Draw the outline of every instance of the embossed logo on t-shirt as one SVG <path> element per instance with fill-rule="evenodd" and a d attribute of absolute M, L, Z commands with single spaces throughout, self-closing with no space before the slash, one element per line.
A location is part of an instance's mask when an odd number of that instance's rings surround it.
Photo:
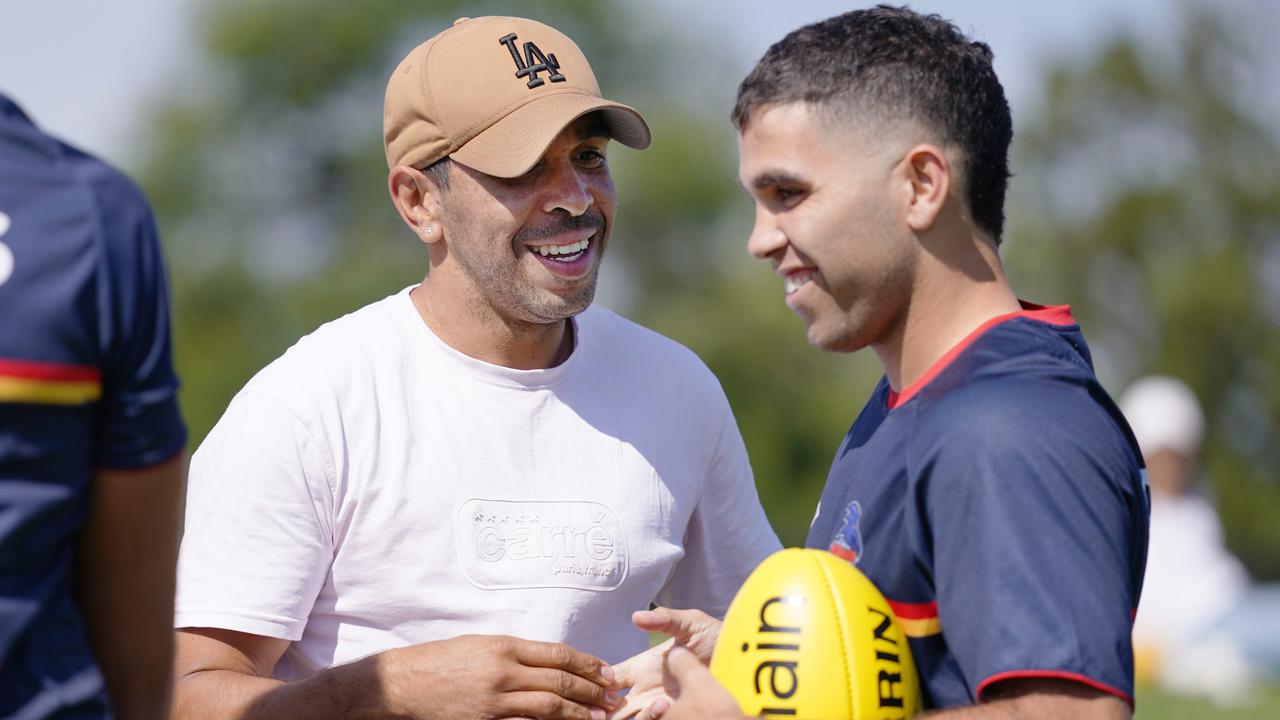
<path fill-rule="evenodd" d="M 483 589 L 506 589 L 540 587 L 564 587 L 603 591 L 613 590 L 620 586 L 628 570 L 626 538 L 617 513 L 601 503 L 586 501 L 516 501 L 472 498 L 464 502 L 458 509 L 456 540 L 462 569 L 469 581 Z"/>

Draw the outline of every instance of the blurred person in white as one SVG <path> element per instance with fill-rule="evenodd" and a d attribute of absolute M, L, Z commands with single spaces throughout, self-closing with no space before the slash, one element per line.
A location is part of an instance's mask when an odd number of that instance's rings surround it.
<path fill-rule="evenodd" d="M 1256 681 L 1280 678 L 1280 584 L 1254 585 L 1240 562 L 1225 546 L 1223 528 L 1217 511 L 1199 483 L 1198 458 L 1205 432 L 1205 418 L 1194 392 L 1184 382 L 1169 376 L 1147 376 L 1133 383 L 1120 398 L 1120 406 L 1131 426 L 1145 458 L 1151 496 L 1150 541 L 1142 598 L 1134 625 L 1135 660 L 1138 678 L 1154 681 L 1169 691 L 1205 695 L 1224 703 L 1244 702 Z"/>

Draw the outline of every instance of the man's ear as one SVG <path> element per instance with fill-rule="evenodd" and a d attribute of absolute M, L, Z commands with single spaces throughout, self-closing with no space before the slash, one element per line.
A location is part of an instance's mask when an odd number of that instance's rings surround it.
<path fill-rule="evenodd" d="M 442 190 L 420 170 L 409 166 L 400 165 L 391 169 L 388 176 L 388 188 L 393 204 L 403 221 L 423 242 L 428 244 L 438 241 L 443 235 L 442 208 Z"/>
<path fill-rule="evenodd" d="M 906 153 L 902 165 L 909 188 L 909 201 L 906 218 L 909 226 L 916 232 L 924 232 L 932 227 L 941 213 L 948 199 L 952 175 L 952 169 L 945 154 L 937 146 L 930 144 L 921 144 L 912 148 Z"/>

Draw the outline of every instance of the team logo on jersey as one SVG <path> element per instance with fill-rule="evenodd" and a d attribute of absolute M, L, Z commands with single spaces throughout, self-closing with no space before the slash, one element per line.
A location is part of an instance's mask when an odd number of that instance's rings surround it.
<path fill-rule="evenodd" d="M 544 80 L 537 75 L 543 72 L 548 73 L 548 80 L 553 83 L 566 81 L 565 76 L 559 72 L 560 66 L 554 53 L 546 54 L 534 43 L 530 41 L 523 43 L 523 58 L 516 46 L 517 33 L 511 33 L 499 39 L 499 43 L 507 47 L 516 66 L 515 77 L 521 79 L 528 77 L 527 87 L 531 89 L 544 85 Z"/>
<path fill-rule="evenodd" d="M 12 273 L 14 265 L 14 255 L 9 247 L 0 240 L 0 285 L 5 284 L 10 277 Z M 0 212 L 0 239 L 4 236 L 9 229 L 11 224 L 10 218 L 5 212 Z"/>
<path fill-rule="evenodd" d="M 859 502 L 855 500 L 846 507 L 840 528 L 829 547 L 830 552 L 856 566 L 863 551 L 863 543 L 860 531 L 860 521 L 862 513 L 862 509 Z"/>

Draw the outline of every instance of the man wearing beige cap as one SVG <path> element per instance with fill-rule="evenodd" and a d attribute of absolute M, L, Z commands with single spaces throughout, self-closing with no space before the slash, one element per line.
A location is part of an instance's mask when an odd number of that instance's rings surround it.
<path fill-rule="evenodd" d="M 686 349 L 591 303 L 617 200 L 605 156 L 610 138 L 642 150 L 650 132 L 634 109 L 602 99 L 587 60 L 570 39 L 546 25 L 516 18 L 465 19 L 410 52 L 388 81 L 384 117 L 389 192 L 396 210 L 426 247 L 429 271 L 424 281 L 319 328 L 250 380 L 193 457 L 177 604 L 177 717 L 601 717 L 616 704 L 610 665 L 647 648 L 647 637 L 628 622 L 630 612 L 657 603 L 721 614 L 748 571 L 779 545 L 760 508 L 740 435 L 723 392 L 706 367 Z"/>

